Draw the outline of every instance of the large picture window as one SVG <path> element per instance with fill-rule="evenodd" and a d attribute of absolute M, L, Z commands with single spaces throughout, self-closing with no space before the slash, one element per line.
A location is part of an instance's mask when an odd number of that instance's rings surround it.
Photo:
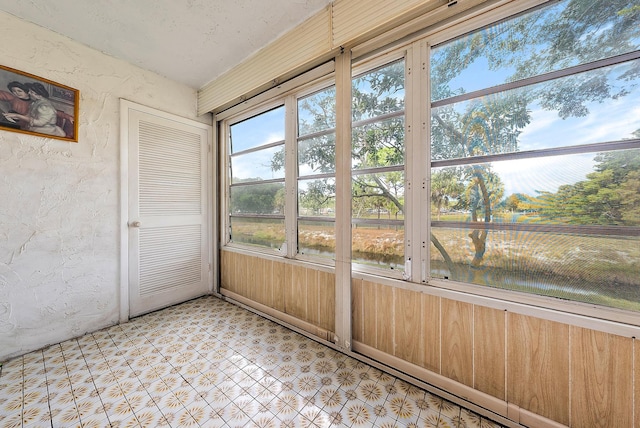
<path fill-rule="evenodd" d="M 640 35 L 637 10 L 625 9 L 628 1 L 583 1 L 557 2 L 433 47 L 430 54 L 431 166 L 431 223 L 432 237 L 430 273 L 432 277 L 520 291 L 624 309 L 640 310 L 640 117 L 638 109 L 640 102 Z"/>

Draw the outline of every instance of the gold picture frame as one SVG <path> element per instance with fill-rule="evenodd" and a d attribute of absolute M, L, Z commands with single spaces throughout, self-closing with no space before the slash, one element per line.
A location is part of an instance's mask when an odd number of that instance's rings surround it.
<path fill-rule="evenodd" d="M 9 131 L 56 139 L 71 142 L 78 142 L 79 91 L 69 87 L 35 75 L 0 65 L 0 131 Z"/>

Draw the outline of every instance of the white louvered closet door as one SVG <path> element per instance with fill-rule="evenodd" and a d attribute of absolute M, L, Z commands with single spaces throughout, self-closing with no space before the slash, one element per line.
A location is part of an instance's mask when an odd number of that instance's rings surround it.
<path fill-rule="evenodd" d="M 209 268 L 207 214 L 207 160 L 210 126 L 185 120 L 173 120 L 140 111 L 129 109 L 129 221 L 129 316 L 135 316 L 204 295 L 208 292 L 208 272 Z"/>

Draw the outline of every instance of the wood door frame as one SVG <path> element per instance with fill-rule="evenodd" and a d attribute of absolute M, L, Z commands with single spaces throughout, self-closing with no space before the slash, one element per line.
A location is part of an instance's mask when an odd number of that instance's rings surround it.
<path fill-rule="evenodd" d="M 207 127 L 207 135 L 208 155 L 206 159 L 206 173 L 207 199 L 205 203 L 208 211 L 205 216 L 206 217 L 208 257 L 209 268 L 207 281 L 210 292 L 214 292 L 214 280 L 217 270 L 217 263 L 213 262 L 218 258 L 215 243 L 215 230 L 212 226 L 217 215 L 213 210 L 214 206 L 213 195 L 216 190 L 212 167 L 215 154 L 213 125 L 186 118 L 149 107 L 121 98 L 120 103 L 120 225 L 120 270 L 119 323 L 128 322 L 130 318 L 129 250 L 129 171 L 129 110 L 134 110 L 160 117 L 199 127 Z"/>

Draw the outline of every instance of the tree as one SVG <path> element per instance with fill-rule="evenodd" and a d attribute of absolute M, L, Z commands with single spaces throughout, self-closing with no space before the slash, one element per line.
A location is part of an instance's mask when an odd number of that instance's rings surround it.
<path fill-rule="evenodd" d="M 233 187 L 231 191 L 231 212 L 236 213 L 265 214 L 271 214 L 277 209 L 281 209 L 279 201 L 282 197 L 282 193 L 284 189 L 284 183 L 267 183 L 265 184 L 255 184 Z M 250 178 L 242 181 L 257 181 L 260 179 Z"/>
<path fill-rule="evenodd" d="M 324 208 L 330 208 L 334 206 L 335 184 L 334 182 L 327 179 L 322 179 L 320 180 L 311 180 L 307 185 L 305 190 L 299 190 L 299 202 L 301 210 L 307 210 L 316 215 Z"/>
<path fill-rule="evenodd" d="M 640 224 L 640 150 L 624 150 L 597 154 L 595 158 L 594 172 L 587 175 L 587 179 L 574 184 L 561 186 L 555 194 L 547 194 L 545 198 L 546 202 L 539 214 L 548 218 L 560 219 L 564 222 L 575 224 L 590 224 L 635 226 Z"/>
<path fill-rule="evenodd" d="M 455 168 L 450 168 L 432 172 L 431 177 L 431 184 L 430 188 L 431 192 L 431 202 L 437 214 L 437 220 L 439 220 L 443 209 L 448 207 L 450 203 L 460 197 L 464 191 L 464 186 L 460 179 L 461 173 Z"/>
<path fill-rule="evenodd" d="M 518 211 L 520 205 L 521 199 L 521 197 L 517 194 L 512 194 L 506 199 L 505 208 L 513 213 L 517 211 Z"/>

